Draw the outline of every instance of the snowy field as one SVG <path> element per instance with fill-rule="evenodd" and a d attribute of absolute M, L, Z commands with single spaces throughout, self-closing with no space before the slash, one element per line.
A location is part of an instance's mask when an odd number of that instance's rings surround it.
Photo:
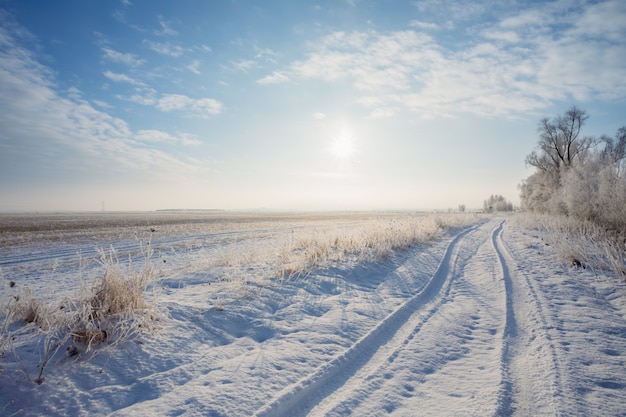
<path fill-rule="evenodd" d="M 0 301 L 4 309 L 27 289 L 46 306 L 69 299 L 112 266 L 131 273 L 149 265 L 150 281 L 145 294 L 151 312 L 152 324 L 116 343 L 106 340 L 91 349 L 70 338 L 64 340 L 40 373 L 46 350 L 44 325 L 2 318 L 0 369 L 0 415 L 145 416 L 390 416 L 626 416 L 626 286 L 609 272 L 571 267 L 561 262 L 546 231 L 527 227 L 515 217 L 480 217 L 469 214 L 363 213 L 165 213 L 144 214 L 0 215 L 0 262 L 2 283 Z"/>

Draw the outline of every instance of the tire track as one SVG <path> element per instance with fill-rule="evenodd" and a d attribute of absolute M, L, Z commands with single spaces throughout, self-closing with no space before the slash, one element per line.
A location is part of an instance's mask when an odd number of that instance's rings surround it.
<path fill-rule="evenodd" d="M 402 348 L 419 332 L 421 328 L 438 310 L 450 288 L 454 266 L 459 255 L 461 244 L 466 236 L 480 227 L 484 223 L 480 223 L 462 231 L 451 241 L 437 270 L 425 288 L 388 316 L 377 326 L 343 353 L 311 375 L 286 388 L 271 402 L 254 414 L 259 417 L 305 415 L 315 408 L 320 408 L 322 403 L 335 391 L 346 384 L 348 380 L 369 363 L 376 354 L 386 358 L 382 361 L 392 362 Z M 397 339 L 396 343 L 389 343 L 393 338 Z"/>
<path fill-rule="evenodd" d="M 492 233 L 492 245 L 494 250 L 497 255 L 504 283 L 506 296 L 505 301 L 505 325 L 503 334 L 501 356 L 501 368 L 502 378 L 500 392 L 498 398 L 498 407 L 495 416 L 505 416 L 512 415 L 512 395 L 513 389 L 512 372 L 510 364 L 513 353 L 512 341 L 517 337 L 517 323 L 514 310 L 512 297 L 513 291 L 509 267 L 507 262 L 500 247 L 502 229 L 505 221 L 502 221 L 499 225 Z"/>
<path fill-rule="evenodd" d="M 560 368 L 557 354 L 548 331 L 550 327 L 540 299 L 532 281 L 525 274 L 521 273 L 507 247 L 502 236 L 506 221 L 504 219 L 492 233 L 492 244 L 498 258 L 506 291 L 506 319 L 502 345 L 502 357 L 501 368 L 502 378 L 496 416 L 531 415 L 560 415 L 558 405 L 553 402 L 561 396 Z"/>

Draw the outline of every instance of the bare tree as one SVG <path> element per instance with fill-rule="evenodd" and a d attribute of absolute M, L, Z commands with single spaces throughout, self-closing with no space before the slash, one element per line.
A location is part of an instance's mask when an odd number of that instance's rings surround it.
<path fill-rule="evenodd" d="M 540 138 L 538 144 L 539 151 L 534 151 L 526 157 L 526 163 L 537 168 L 542 171 L 550 171 L 558 173 L 562 167 L 569 167 L 578 159 L 584 158 L 585 155 L 590 148 L 596 145 L 597 141 L 591 137 L 581 137 L 581 130 L 585 122 L 589 116 L 585 111 L 573 106 L 562 116 L 558 116 L 552 119 L 544 118 L 539 122 L 538 130 Z"/>

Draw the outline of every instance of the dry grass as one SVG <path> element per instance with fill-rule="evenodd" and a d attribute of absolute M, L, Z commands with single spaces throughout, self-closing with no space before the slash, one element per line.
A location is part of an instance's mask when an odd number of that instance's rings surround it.
<path fill-rule="evenodd" d="M 285 229 L 272 235 L 224 246 L 217 251 L 208 266 L 219 271 L 217 279 L 211 287 L 210 302 L 218 309 L 224 309 L 230 300 L 250 299 L 263 293 L 262 288 L 289 280 L 307 279 L 313 272 L 332 267 L 353 266 L 359 263 L 386 261 L 400 251 L 404 251 L 416 245 L 424 244 L 441 235 L 449 229 L 463 226 L 476 221 L 477 217 L 471 214 L 452 214 L 399 213 L 392 215 L 386 214 L 365 219 L 337 224 L 319 228 Z"/>
<path fill-rule="evenodd" d="M 140 271 L 134 270 L 130 261 L 126 272 L 122 271 L 121 266 L 115 255 L 115 251 L 111 250 L 108 255 L 102 250 L 100 262 L 105 271 L 101 280 L 94 284 L 91 296 L 86 299 L 96 317 L 124 314 L 132 311 L 145 309 L 147 305 L 144 296 L 146 289 L 151 282 L 154 270 L 150 262 L 149 255 Z"/>
<path fill-rule="evenodd" d="M 158 317 L 155 297 L 149 302 L 146 298 L 148 287 L 153 282 L 154 270 L 150 260 L 153 252 L 148 247 L 144 255 L 144 264 L 139 270 L 135 269 L 129 259 L 127 267 L 123 268 L 112 248 L 108 253 L 101 249 L 99 262 L 104 271 L 103 275 L 90 286 L 83 285 L 76 303 L 75 301 L 68 310 L 72 317 L 69 325 L 71 336 L 73 341 L 86 347 L 86 352 L 103 343 L 113 344 L 126 340 L 131 336 L 149 328 L 149 322 Z"/>
<path fill-rule="evenodd" d="M 36 352 L 40 363 L 20 365 L 26 375 L 34 369 L 40 374 L 35 378 L 27 378 L 35 382 L 44 382 L 44 371 L 58 360 L 69 357 L 84 358 L 133 338 L 154 328 L 161 314 L 158 308 L 156 294 L 152 293 L 156 273 L 151 262 L 153 254 L 149 243 L 142 247 L 142 264 L 120 261 L 114 250 L 100 251 L 98 260 L 101 273 L 93 282 L 85 282 L 76 293 L 62 296 L 51 293 L 36 293 L 15 283 L 7 283 L 3 298 L 0 302 L 0 360 L 13 359 L 14 363 L 21 363 L 17 352 Z M 336 224 L 320 223 L 320 228 L 300 228 L 293 222 L 293 228 L 283 227 L 274 231 L 270 226 L 263 235 L 251 234 L 249 239 L 231 241 L 214 251 L 201 251 L 190 261 L 193 265 L 181 266 L 183 278 L 195 273 L 213 274 L 217 276 L 207 295 L 210 302 L 218 309 L 228 308 L 229 301 L 234 299 L 245 300 L 261 297 L 262 288 L 291 279 L 307 279 L 312 271 L 335 266 L 345 262 L 350 265 L 362 262 L 375 262 L 393 257 L 395 253 L 426 242 L 444 233 L 446 229 L 457 227 L 476 221 L 473 215 L 417 214 L 402 213 L 369 218 L 345 219 Z"/>
<path fill-rule="evenodd" d="M 147 290 L 153 280 L 154 271 L 150 260 L 152 255 L 151 249 L 144 249 L 144 264 L 136 270 L 130 261 L 128 266 L 123 268 L 112 248 L 108 253 L 101 251 L 99 261 L 104 273 L 90 285 L 84 284 L 76 294 L 59 299 L 49 295 L 36 297 L 30 288 L 21 288 L 13 282 L 5 286 L 5 296 L 0 305 L 0 359 L 10 350 L 14 361 L 21 367 L 24 374 L 29 375 L 28 367 L 22 364 L 13 343 L 34 345 L 32 349 L 39 349 L 38 376 L 32 380 L 39 384 L 44 382 L 44 372 L 49 364 L 64 351 L 68 357 L 90 352 L 95 355 L 98 346 L 108 347 L 116 345 L 152 328 L 155 321 L 159 316 L 155 296 L 151 300 L 146 299 Z"/>
<path fill-rule="evenodd" d="M 619 232 L 606 229 L 590 221 L 583 221 L 563 216 L 524 213 L 516 215 L 515 219 L 527 228 L 540 228 L 547 232 L 549 244 L 553 245 L 560 259 L 569 266 L 611 271 L 621 278 L 626 280 L 626 231 Z"/>
<path fill-rule="evenodd" d="M 300 239 L 289 248 L 285 249 L 281 257 L 285 265 L 284 270 L 289 270 L 293 273 L 301 273 L 309 269 L 322 268 L 336 262 L 341 262 L 346 258 L 351 258 L 359 262 L 376 262 L 388 259 L 396 251 L 404 251 L 415 245 L 427 243 L 448 229 L 461 226 L 477 219 L 470 215 L 417 215 L 407 214 L 388 219 L 380 220 L 320 234 L 313 234 Z"/>
<path fill-rule="evenodd" d="M 28 323 L 44 324 L 46 315 L 45 308 L 46 306 L 40 301 L 34 298 L 30 288 L 22 288 L 17 294 L 13 296 L 9 303 L 8 307 L 11 312 L 12 320 L 22 320 Z"/>

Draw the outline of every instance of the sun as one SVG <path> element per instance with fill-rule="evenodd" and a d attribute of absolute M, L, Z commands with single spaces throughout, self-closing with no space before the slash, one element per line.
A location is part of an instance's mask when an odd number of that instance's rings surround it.
<path fill-rule="evenodd" d="M 355 151 L 354 146 L 354 141 L 351 135 L 344 131 L 334 139 L 331 145 L 331 151 L 334 156 L 338 159 L 343 160 L 349 159 L 353 155 Z"/>

